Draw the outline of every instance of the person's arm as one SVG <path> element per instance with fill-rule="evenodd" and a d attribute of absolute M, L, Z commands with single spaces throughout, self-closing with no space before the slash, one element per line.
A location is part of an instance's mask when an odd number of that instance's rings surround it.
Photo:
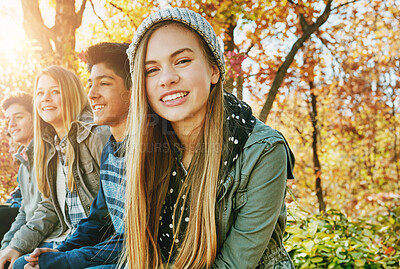
<path fill-rule="evenodd" d="M 68 268 L 85 268 L 93 266 L 112 263 L 116 264 L 123 246 L 123 235 L 115 235 L 115 231 L 108 209 L 105 199 L 103 188 L 103 184 L 100 185 L 98 194 L 92 204 L 89 217 L 80 221 L 76 230 L 69 239 L 65 240 L 56 250 L 60 252 L 52 252 L 40 253 L 39 260 L 39 268 L 57 268 L 58 264 L 63 264 Z"/>
<path fill-rule="evenodd" d="M 102 151 L 105 145 L 109 139 L 111 134 L 109 127 L 104 125 L 99 125 L 101 126 L 96 126 L 91 130 L 94 134 L 93 136 L 89 137 L 88 146 L 90 148 L 91 154 L 97 163 L 100 165 L 101 161 L 101 157 Z"/>
<path fill-rule="evenodd" d="M 89 217 L 81 220 L 78 225 L 74 233 L 56 249 L 63 252 L 79 248 L 86 246 L 93 246 L 103 241 L 110 236 L 115 233 L 115 232 L 108 209 L 106 203 L 102 186 L 102 184 L 100 184 L 98 195 L 97 195 L 92 204 Z"/>
<path fill-rule="evenodd" d="M 8 246 L 18 251 L 22 254 L 30 252 L 35 248 L 48 236 L 52 233 L 57 224 L 59 224 L 59 220 L 51 199 L 50 198 L 44 200 L 40 202 L 31 219 L 25 224 L 21 226 L 19 230 L 15 233 L 13 238 Z"/>
<path fill-rule="evenodd" d="M 220 252 L 217 256 L 212 268 L 255 268 L 267 247 L 281 211 L 283 204 L 285 194 L 287 174 L 287 159 L 285 147 L 281 139 L 277 139 L 271 143 L 267 143 L 260 157 L 250 173 L 246 174 L 241 174 L 241 177 L 248 177 L 247 194 L 247 202 L 238 210 L 236 218 L 229 232 Z M 243 164 L 246 166 L 246 159 Z"/>
<path fill-rule="evenodd" d="M 123 247 L 123 236 L 119 234 L 94 246 L 88 246 L 64 252 L 50 252 L 42 253 L 39 257 L 39 268 L 47 268 L 45 269 L 59 268 L 60 264 L 63 264 L 63 268 L 80 269 L 97 266 L 105 264 L 117 264 L 121 252 Z"/>
<path fill-rule="evenodd" d="M 5 234 L 2 241 L 1 242 L 1 249 L 5 249 L 8 246 L 14 235 L 22 226 L 26 224 L 26 216 L 24 204 L 24 201 L 22 201 L 21 206 L 19 209 L 19 211 L 14 221 L 11 226 L 9 231 Z"/>
<path fill-rule="evenodd" d="M 119 254 L 122 249 L 123 243 L 122 235 L 114 235 L 115 231 L 105 201 L 104 194 L 101 183 L 99 192 L 92 205 L 89 217 L 80 221 L 75 232 L 55 250 L 43 249 L 36 249 L 26 260 L 30 262 L 32 268 L 38 263 L 40 268 L 59 268 L 59 264 L 63 264 L 63 268 L 69 268 L 73 269 L 84 268 L 110 263 L 116 264 L 118 262 Z"/>

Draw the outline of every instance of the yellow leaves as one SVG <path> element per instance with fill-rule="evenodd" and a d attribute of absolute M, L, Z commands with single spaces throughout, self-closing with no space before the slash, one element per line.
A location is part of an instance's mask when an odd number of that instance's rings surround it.
<path fill-rule="evenodd" d="M 307 233 L 308 234 L 313 237 L 316 233 L 318 228 L 318 223 L 314 222 L 311 222 L 308 224 Z"/>
<path fill-rule="evenodd" d="M 306 253 L 309 254 L 311 253 L 312 249 L 314 246 L 314 242 L 312 241 L 306 241 L 302 243 L 302 247 L 303 246 Z"/>
<path fill-rule="evenodd" d="M 354 261 L 355 265 L 359 267 L 360 267 L 364 266 L 365 262 L 364 258 L 363 260 L 359 259 L 358 259 Z"/>
<path fill-rule="evenodd" d="M 296 235 L 302 234 L 305 231 L 301 229 L 300 228 L 295 226 L 296 227 L 289 226 L 286 228 L 286 232 L 289 233 Z"/>
<path fill-rule="evenodd" d="M 323 260 L 323 258 L 321 257 L 315 257 L 311 259 L 311 262 L 316 263 L 322 262 Z"/>

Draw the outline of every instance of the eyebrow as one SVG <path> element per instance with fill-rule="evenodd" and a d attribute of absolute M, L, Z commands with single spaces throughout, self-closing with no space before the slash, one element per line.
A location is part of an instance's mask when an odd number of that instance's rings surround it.
<path fill-rule="evenodd" d="M 193 50 L 189 48 L 183 48 L 181 49 L 180 49 L 174 52 L 170 55 L 170 58 L 172 58 L 186 51 L 191 52 L 193 52 Z M 150 64 L 156 63 L 156 61 L 152 60 L 148 61 L 147 62 L 146 60 L 145 65 Z"/>
<path fill-rule="evenodd" d="M 7 116 L 4 118 L 8 119 L 12 117 L 20 115 L 24 115 L 24 113 L 22 112 L 16 112 L 12 114 L 8 117 Z"/>
<path fill-rule="evenodd" d="M 98 76 L 94 78 L 93 79 L 93 80 L 97 80 L 105 78 L 113 79 L 114 81 L 115 78 L 111 76 L 105 75 L 101 75 L 103 76 Z M 89 77 L 88 82 L 92 81 L 92 78 L 90 78 Z"/>
<path fill-rule="evenodd" d="M 51 86 L 50 89 L 59 88 L 58 84 L 57 86 Z M 41 86 L 40 88 L 36 88 L 36 90 L 42 90 L 43 89 Z"/>

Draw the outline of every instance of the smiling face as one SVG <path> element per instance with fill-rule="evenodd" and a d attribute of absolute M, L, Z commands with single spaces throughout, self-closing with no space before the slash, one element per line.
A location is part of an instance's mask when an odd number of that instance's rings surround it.
<path fill-rule="evenodd" d="M 14 142 L 20 143 L 26 147 L 28 146 L 33 137 L 33 119 L 32 114 L 27 111 L 23 105 L 15 103 L 8 107 L 5 111 L 5 116 L 7 120 L 8 124 L 8 131 L 12 138 Z"/>
<path fill-rule="evenodd" d="M 94 64 L 91 70 L 89 81 L 89 89 L 88 97 L 94 113 L 94 120 L 96 124 L 103 125 L 108 125 L 111 127 L 117 126 L 125 122 L 128 114 L 130 99 L 130 91 L 126 88 L 123 80 L 120 76 L 116 75 L 114 71 L 106 66 L 104 63 Z"/>
<path fill-rule="evenodd" d="M 58 83 L 49 75 L 44 74 L 38 79 L 34 97 L 35 101 L 35 107 L 40 118 L 47 123 L 51 125 L 57 130 L 61 128 L 64 128 L 63 123 L 62 113 L 62 109 L 61 90 Z"/>
<path fill-rule="evenodd" d="M 145 78 L 147 98 L 152 109 L 160 116 L 171 122 L 173 126 L 182 122 L 190 123 L 194 126 L 200 126 L 206 112 L 206 108 L 211 88 L 211 84 L 217 83 L 219 79 L 219 70 L 217 66 L 209 64 L 205 56 L 198 37 L 192 32 L 184 27 L 176 24 L 169 24 L 158 29 L 153 33 L 148 42 L 145 63 Z"/>

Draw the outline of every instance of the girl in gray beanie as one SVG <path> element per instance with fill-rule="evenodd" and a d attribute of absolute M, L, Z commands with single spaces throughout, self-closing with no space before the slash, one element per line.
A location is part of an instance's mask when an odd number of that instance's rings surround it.
<path fill-rule="evenodd" d="M 139 27 L 127 52 L 129 57 L 133 84 L 128 124 L 127 158 L 126 227 L 126 245 L 123 261 L 131 268 L 294 268 L 290 258 L 283 246 L 283 236 L 286 220 L 286 209 L 284 201 L 286 190 L 286 179 L 293 177 L 292 172 L 294 157 L 284 137 L 277 131 L 256 120 L 249 106 L 223 90 L 225 68 L 223 54 L 215 33 L 209 23 L 200 15 L 188 9 L 174 8 L 159 11 L 146 18 Z"/>

